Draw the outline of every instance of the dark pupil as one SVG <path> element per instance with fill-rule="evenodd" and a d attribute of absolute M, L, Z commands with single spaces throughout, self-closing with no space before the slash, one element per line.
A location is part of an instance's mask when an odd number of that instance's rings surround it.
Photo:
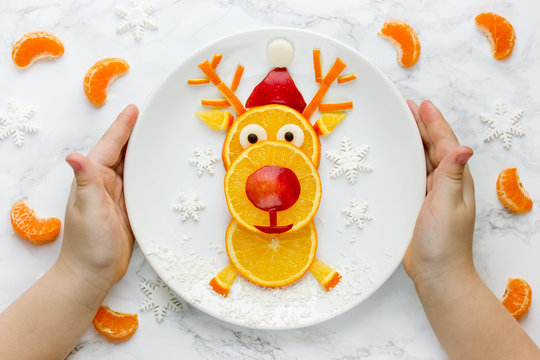
<path fill-rule="evenodd" d="M 285 140 L 289 141 L 289 142 L 293 140 L 294 139 L 294 135 L 290 132 L 286 132 L 284 136 L 285 138 Z"/>
<path fill-rule="evenodd" d="M 248 140 L 251 144 L 255 144 L 258 140 L 258 139 L 257 135 L 256 135 L 252 133 L 250 133 L 247 138 Z"/>

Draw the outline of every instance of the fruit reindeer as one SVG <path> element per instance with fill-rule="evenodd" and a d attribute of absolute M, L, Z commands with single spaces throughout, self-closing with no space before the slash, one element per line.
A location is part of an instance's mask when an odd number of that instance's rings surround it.
<path fill-rule="evenodd" d="M 211 287 L 218 293 L 226 297 L 238 273 L 254 283 L 268 287 L 280 287 L 290 284 L 299 279 L 309 270 L 328 292 L 341 280 L 340 274 L 315 257 L 317 246 L 317 236 L 313 220 L 320 203 L 322 190 L 320 178 L 317 170 L 320 159 L 320 145 L 319 136 L 330 133 L 344 115 L 333 113 L 325 120 L 324 115 L 313 126 L 308 120 L 318 107 L 325 105 L 330 109 L 348 109 L 353 103 L 320 104 L 326 92 L 346 66 L 338 57 L 325 77 L 320 76 L 320 52 L 314 51 L 315 74 L 320 86 L 314 97 L 307 105 L 292 79 L 286 67 L 293 58 L 293 47 L 287 40 L 279 39 L 270 43 L 267 49 L 268 58 L 276 67 L 256 86 L 246 102 L 247 110 L 234 93 L 242 75 L 243 67 L 238 67 L 231 88 L 221 81 L 215 70 L 221 58 L 219 54 L 199 65 L 207 79 L 189 79 L 187 84 L 199 84 L 211 82 L 226 98 L 221 100 L 202 100 L 203 105 L 232 106 L 238 115 L 236 121 L 229 112 L 216 110 L 200 112 L 196 114 L 214 129 L 228 129 L 222 152 L 223 163 L 226 170 L 224 188 L 227 205 L 233 218 L 226 231 L 226 250 L 231 263 L 210 280 Z M 351 80 L 351 75 L 340 77 L 341 82 Z"/>

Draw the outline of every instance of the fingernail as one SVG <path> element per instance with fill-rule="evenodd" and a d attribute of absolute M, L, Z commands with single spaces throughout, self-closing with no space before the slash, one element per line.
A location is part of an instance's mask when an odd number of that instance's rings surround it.
<path fill-rule="evenodd" d="M 459 164 L 464 165 L 466 164 L 468 160 L 472 157 L 473 154 L 471 153 L 465 153 L 467 154 L 462 154 L 458 156 L 457 161 Z"/>
<path fill-rule="evenodd" d="M 81 168 L 80 164 L 76 162 L 72 162 L 66 159 L 66 161 L 72 168 L 75 172 L 79 171 Z"/>

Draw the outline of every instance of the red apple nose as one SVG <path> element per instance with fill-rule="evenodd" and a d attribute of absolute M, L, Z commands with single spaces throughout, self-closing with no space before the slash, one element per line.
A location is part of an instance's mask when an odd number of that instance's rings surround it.
<path fill-rule="evenodd" d="M 245 188 L 248 199 L 258 208 L 262 210 L 271 212 L 282 211 L 288 209 L 298 200 L 301 189 L 298 179 L 294 172 L 288 168 L 276 166 L 264 166 L 250 175 L 247 179 Z"/>

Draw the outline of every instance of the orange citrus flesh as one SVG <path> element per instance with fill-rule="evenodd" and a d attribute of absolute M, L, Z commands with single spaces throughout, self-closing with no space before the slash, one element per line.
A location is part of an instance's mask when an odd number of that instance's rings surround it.
<path fill-rule="evenodd" d="M 511 55 L 515 43 L 516 37 L 514 29 L 512 25 L 508 20 L 501 16 L 491 12 L 484 12 L 475 17 L 475 22 L 478 27 L 486 36 L 489 40 L 491 45 L 493 55 L 495 59 L 500 60 L 504 59 Z"/>
<path fill-rule="evenodd" d="M 63 55 L 64 51 L 64 47 L 62 41 L 53 34 L 45 32 L 32 32 L 26 34 L 14 44 L 12 51 L 12 57 L 13 61 L 18 68 L 23 69 L 27 68 L 32 65 L 35 61 L 42 59 L 55 59 Z"/>
<path fill-rule="evenodd" d="M 240 139 L 240 134 L 243 128 L 251 124 L 255 124 L 261 126 L 266 132 L 267 136 L 267 140 L 278 140 L 277 137 L 278 130 L 285 125 L 289 124 L 293 124 L 300 127 L 304 134 L 304 140 L 299 149 L 309 156 L 316 167 L 318 167 L 320 156 L 320 141 L 312 126 L 300 113 L 289 107 L 282 105 L 273 104 L 252 108 L 236 119 L 230 129 L 225 140 L 222 155 L 225 168 L 228 169 L 231 164 L 244 149 L 241 144 Z"/>
<path fill-rule="evenodd" d="M 237 221 L 232 220 L 228 227 L 226 234 L 226 248 L 230 260 L 239 273 L 251 281 L 259 285 L 269 287 L 280 287 L 290 284 L 303 276 L 310 267 L 314 259 L 317 248 L 317 237 L 313 221 L 297 232 L 274 235 L 259 233 L 254 233 L 240 226 Z"/>
<path fill-rule="evenodd" d="M 109 339 L 116 341 L 124 340 L 132 336 L 138 328 L 138 319 L 137 314 L 130 314 L 118 312 L 115 311 L 106 306 L 101 306 L 98 310 L 93 320 L 93 323 L 97 331 Z"/>
<path fill-rule="evenodd" d="M 249 147 L 237 157 L 225 175 L 225 196 L 230 213 L 241 225 L 250 231 L 261 233 L 255 226 L 269 226 L 269 212 L 256 208 L 246 195 L 246 183 L 249 176 L 264 166 L 277 166 L 289 168 L 297 177 L 301 187 L 299 198 L 292 206 L 285 210 L 277 212 L 277 226 L 293 224 L 289 232 L 294 232 L 300 230 L 312 220 L 318 208 L 321 198 L 321 183 L 317 170 L 310 159 L 298 148 L 283 141 L 262 141 Z"/>
<path fill-rule="evenodd" d="M 408 24 L 399 20 L 392 20 L 385 22 L 381 30 L 378 34 L 389 40 L 396 48 L 398 55 L 398 62 L 404 67 L 410 67 L 416 63 L 420 55 L 420 43 L 414 29 Z"/>
<path fill-rule="evenodd" d="M 229 129 L 233 122 L 234 116 L 230 113 L 226 111 L 218 110 L 210 110 L 206 111 L 202 111 L 196 112 L 196 115 L 214 130 L 218 130 Z"/>
<path fill-rule="evenodd" d="M 507 310 L 511 313 L 514 318 L 518 319 L 527 312 L 531 304 L 532 291 L 529 285 L 525 280 L 517 278 L 509 278 L 504 295 L 502 296 L 501 301 Z"/>
<path fill-rule="evenodd" d="M 503 205 L 511 211 L 516 212 L 526 212 L 531 210 L 533 205 L 532 200 L 520 181 L 518 173 L 516 168 L 509 168 L 504 170 L 499 174 L 496 185 L 497 193 L 499 199 Z"/>
<path fill-rule="evenodd" d="M 351 74 L 347 75 L 339 76 L 337 79 L 337 83 L 340 84 L 348 82 L 356 79 L 358 77 L 354 74 Z"/>
<path fill-rule="evenodd" d="M 101 106 L 106 102 L 107 94 L 107 90 L 110 84 L 118 77 L 126 73 L 129 69 L 129 65 L 125 60 L 117 58 L 106 58 L 95 63 L 88 71 L 84 79 L 84 91 L 87 97 L 94 106 Z"/>
<path fill-rule="evenodd" d="M 57 218 L 41 218 L 36 215 L 34 210 L 30 208 L 25 201 L 19 201 L 13 205 L 11 212 L 11 221 L 14 231 L 20 236 L 31 241 L 37 245 L 54 240 L 60 232 L 61 226 L 61 221 Z"/>
<path fill-rule="evenodd" d="M 231 287 L 233 283 L 236 279 L 238 273 L 235 267 L 231 264 L 220 271 L 209 283 L 213 290 L 224 297 L 227 297 Z"/>
<path fill-rule="evenodd" d="M 320 118 L 319 118 L 314 125 L 314 128 L 318 135 L 326 135 L 333 131 L 336 126 L 344 119 L 347 114 L 346 112 L 329 112 L 322 114 Z"/>
<path fill-rule="evenodd" d="M 313 262 L 309 269 L 310 271 L 325 289 L 327 291 L 329 291 L 335 287 L 339 282 L 342 277 L 338 272 L 333 269 L 323 262 L 315 258 Z"/>

